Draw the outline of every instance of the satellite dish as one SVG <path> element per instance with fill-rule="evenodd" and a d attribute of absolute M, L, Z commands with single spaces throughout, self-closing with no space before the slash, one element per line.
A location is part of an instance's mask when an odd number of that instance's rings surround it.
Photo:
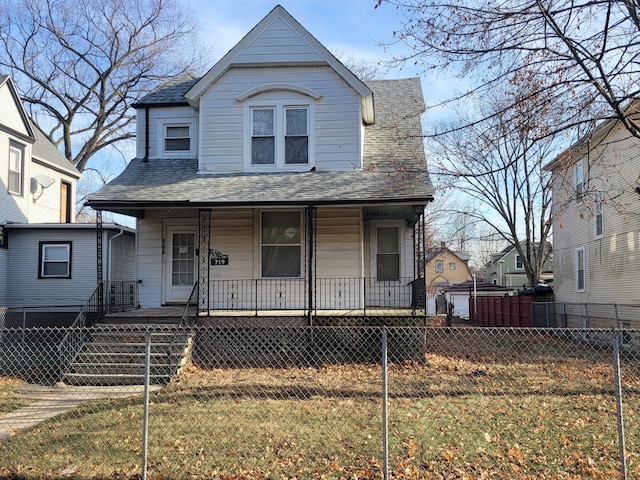
<path fill-rule="evenodd" d="M 35 177 L 36 182 L 44 189 L 47 188 L 52 185 L 55 181 L 56 180 L 43 174 L 37 174 Z"/>

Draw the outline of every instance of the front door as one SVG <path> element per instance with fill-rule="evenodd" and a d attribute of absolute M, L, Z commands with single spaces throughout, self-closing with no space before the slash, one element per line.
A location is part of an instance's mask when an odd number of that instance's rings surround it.
<path fill-rule="evenodd" d="M 179 227 L 168 227 L 167 233 L 165 250 L 166 254 L 165 283 L 165 303 L 186 303 L 188 299 L 196 280 L 196 229 L 189 227 Z"/>
<path fill-rule="evenodd" d="M 407 297 L 406 279 L 401 278 L 402 260 L 401 223 L 396 222 L 374 222 L 372 226 L 372 277 L 366 286 L 366 306 L 385 308 L 404 308 L 410 301 Z"/>

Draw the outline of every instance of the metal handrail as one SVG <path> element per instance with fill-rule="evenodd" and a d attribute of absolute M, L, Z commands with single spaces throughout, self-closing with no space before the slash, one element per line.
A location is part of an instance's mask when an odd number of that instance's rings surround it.
<path fill-rule="evenodd" d="M 176 345 L 178 344 L 179 340 L 185 338 L 184 334 L 187 327 L 194 325 L 192 320 L 195 316 L 198 308 L 198 281 L 194 285 L 182 315 L 180 322 L 176 328 L 174 333 L 172 336 L 171 341 L 167 350 L 168 363 L 169 367 L 173 369 L 176 353 Z"/>

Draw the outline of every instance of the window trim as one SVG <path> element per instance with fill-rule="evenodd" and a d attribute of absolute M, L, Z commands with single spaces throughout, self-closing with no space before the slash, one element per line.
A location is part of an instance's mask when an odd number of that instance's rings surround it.
<path fill-rule="evenodd" d="M 444 273 L 444 261 L 442 260 L 436 260 L 435 263 L 435 273 Z"/>
<path fill-rule="evenodd" d="M 576 292 L 586 292 L 586 259 L 585 250 L 584 246 L 580 246 L 575 249 L 574 268 L 575 282 Z M 582 258 L 582 269 L 579 268 L 580 262 L 579 263 L 580 255 Z M 580 272 L 582 272 L 582 277 L 580 277 Z M 582 280 L 582 282 L 579 281 Z"/>
<path fill-rule="evenodd" d="M 574 185 L 573 184 L 575 194 L 578 201 L 582 201 L 581 200 L 584 194 L 584 173 L 582 159 L 575 163 L 573 175 Z"/>
<path fill-rule="evenodd" d="M 8 177 L 7 186 L 7 190 L 9 194 L 20 196 L 24 195 L 25 162 L 25 146 L 13 140 L 10 140 L 9 145 Z M 12 167 L 11 156 L 13 150 L 19 154 L 19 166 L 20 170 L 16 172 Z M 19 178 L 18 181 L 19 183 L 17 191 L 11 189 L 11 175 L 17 173 Z"/>
<path fill-rule="evenodd" d="M 39 256 L 38 279 L 72 279 L 72 241 L 39 241 Z M 67 246 L 67 258 L 66 262 L 57 262 L 59 263 L 67 263 L 67 271 L 65 275 L 47 275 L 44 273 L 45 261 L 45 249 L 50 246 L 54 246 L 58 247 L 63 246 Z"/>
<path fill-rule="evenodd" d="M 596 191 L 594 197 L 594 239 L 601 239 L 604 235 L 604 215 L 603 211 L 604 203 L 604 193 L 601 191 Z"/>
<path fill-rule="evenodd" d="M 252 99 L 244 102 L 244 150 L 243 159 L 245 171 L 307 171 L 315 166 L 315 101 L 311 98 L 291 98 L 284 100 L 268 100 Z M 253 110 L 272 109 L 274 113 L 274 164 L 252 164 L 253 115 Z M 285 164 L 286 112 L 291 109 L 307 109 L 307 163 L 297 163 Z"/>
<path fill-rule="evenodd" d="M 197 139 L 196 132 L 196 123 L 194 119 L 180 118 L 162 118 L 157 120 L 158 144 L 158 156 L 164 158 L 174 158 L 191 157 L 195 156 Z M 189 150 L 166 150 L 167 129 L 172 127 L 187 127 L 189 130 Z"/>
<path fill-rule="evenodd" d="M 297 209 L 270 209 L 260 210 L 258 213 L 259 217 L 258 234 L 258 256 L 259 262 L 257 266 L 259 278 L 264 279 L 296 279 L 304 278 L 305 266 L 305 240 L 306 236 L 304 226 L 305 228 L 305 214 L 303 209 Z M 300 225 L 300 238 L 298 244 L 285 244 L 289 246 L 298 246 L 300 250 L 300 273 L 296 276 L 263 276 L 263 247 L 271 245 L 271 244 L 265 245 L 263 241 L 263 213 L 296 213 L 299 215 Z"/>

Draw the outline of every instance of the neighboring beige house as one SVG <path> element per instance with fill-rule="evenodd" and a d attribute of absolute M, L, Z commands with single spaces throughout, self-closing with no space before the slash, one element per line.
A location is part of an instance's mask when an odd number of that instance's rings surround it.
<path fill-rule="evenodd" d="M 443 241 L 439 247 L 427 253 L 425 257 L 425 273 L 427 281 L 427 291 L 428 295 L 432 295 L 439 294 L 448 287 L 468 281 L 472 280 L 472 274 L 468 264 L 469 260 L 469 254 L 462 252 L 455 252 L 449 249 Z"/>
<path fill-rule="evenodd" d="M 139 101 L 137 107 L 137 155 L 121 175 L 89 197 L 88 203 L 93 209 L 128 214 L 137 218 L 137 278 L 140 282 L 140 303 L 143 308 L 185 303 L 197 292 L 199 308 L 209 310 L 304 310 L 329 309 L 349 311 L 370 306 L 411 308 L 424 298 L 414 240 L 425 205 L 433 199 L 433 189 L 427 173 L 421 125 L 424 101 L 419 78 L 363 82 L 336 59 L 326 48 L 279 5 L 202 77 L 184 75 L 171 79 Z"/>
<path fill-rule="evenodd" d="M 600 124 L 591 136 L 576 143 L 544 168 L 552 171 L 553 203 L 553 234 L 555 274 L 554 288 L 556 300 L 565 303 L 640 304 L 640 284 L 637 277 L 640 267 L 640 140 L 632 136 L 619 122 L 611 120 Z"/>

